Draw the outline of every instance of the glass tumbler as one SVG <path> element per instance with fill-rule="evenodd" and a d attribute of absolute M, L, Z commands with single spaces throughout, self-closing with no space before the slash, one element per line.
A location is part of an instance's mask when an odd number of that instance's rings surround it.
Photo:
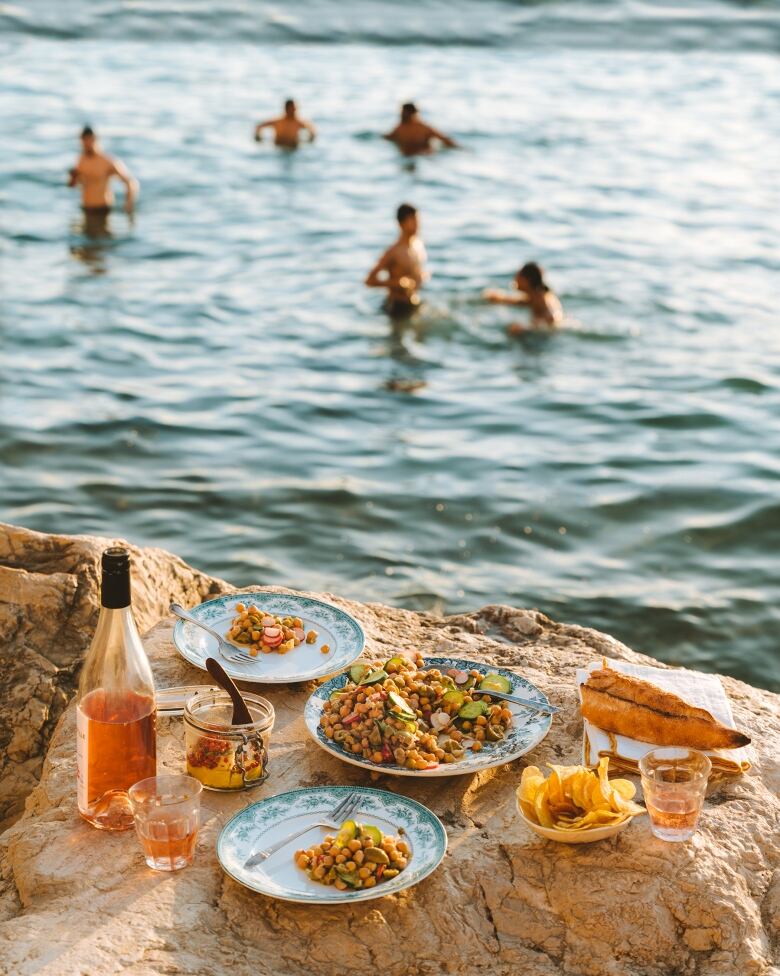
<path fill-rule="evenodd" d="M 660 839 L 673 842 L 688 841 L 694 834 L 702 807 L 712 763 L 707 755 L 697 750 L 679 747 L 665 747 L 652 750 L 643 756 L 639 763 L 645 802 L 653 834 Z"/>
<path fill-rule="evenodd" d="M 136 830 L 144 852 L 147 865 L 155 871 L 175 871 L 192 863 L 199 825 L 200 796 L 202 791 L 201 783 L 189 775 L 160 775 L 139 781 L 130 788 L 129 796 L 134 815 Z"/>

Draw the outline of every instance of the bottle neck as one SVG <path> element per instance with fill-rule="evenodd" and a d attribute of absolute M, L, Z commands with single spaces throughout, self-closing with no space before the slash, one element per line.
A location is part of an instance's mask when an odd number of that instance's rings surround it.
<path fill-rule="evenodd" d="M 102 577 L 101 594 L 101 608 L 107 610 L 114 610 L 129 609 L 131 604 L 130 577 L 129 571 L 125 572 L 113 573 L 104 572 Z"/>

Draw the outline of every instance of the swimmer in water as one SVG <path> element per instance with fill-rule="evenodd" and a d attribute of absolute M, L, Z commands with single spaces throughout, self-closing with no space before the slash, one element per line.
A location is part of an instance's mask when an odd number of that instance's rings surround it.
<path fill-rule="evenodd" d="M 417 107 L 412 102 L 402 105 L 400 121 L 390 132 L 384 134 L 383 138 L 395 143 L 401 152 L 407 156 L 433 153 L 435 141 L 448 148 L 459 148 L 455 141 L 421 120 Z"/>
<path fill-rule="evenodd" d="M 510 334 L 519 334 L 530 329 L 551 329 L 560 325 L 563 319 L 563 308 L 558 298 L 545 282 L 543 269 L 536 262 L 527 262 L 517 273 L 514 279 L 515 292 L 508 292 L 496 289 L 486 289 L 483 293 L 483 298 L 492 303 L 516 306 L 527 306 L 530 310 L 530 327 L 517 323 L 510 325 L 508 329 Z"/>
<path fill-rule="evenodd" d="M 257 125 L 255 129 L 255 140 L 258 142 L 262 141 L 262 130 L 266 128 L 272 128 L 274 132 L 274 142 L 277 147 L 289 149 L 298 148 L 301 132 L 308 132 L 308 142 L 314 141 L 317 132 L 312 124 L 299 118 L 297 114 L 297 107 L 295 101 L 287 98 L 284 105 L 284 115 L 279 118 L 266 121 Z"/>
<path fill-rule="evenodd" d="M 402 204 L 397 211 L 397 220 L 400 227 L 400 234 L 396 242 L 388 248 L 367 276 L 365 283 L 368 287 L 384 288 L 388 293 L 383 307 L 392 318 L 407 317 L 421 304 L 418 290 L 429 276 L 424 269 L 426 254 L 424 246 L 418 235 L 419 223 L 417 209 L 408 204 Z"/>
<path fill-rule="evenodd" d="M 82 206 L 85 214 L 88 230 L 91 223 L 102 220 L 104 225 L 114 201 L 110 180 L 115 177 L 122 181 L 126 188 L 124 208 L 128 214 L 132 214 L 138 191 L 138 183 L 130 175 L 120 160 L 114 159 L 103 153 L 93 129 L 89 126 L 85 126 L 81 134 L 82 152 L 75 166 L 70 170 L 68 186 L 72 188 L 81 185 L 82 197 Z"/>

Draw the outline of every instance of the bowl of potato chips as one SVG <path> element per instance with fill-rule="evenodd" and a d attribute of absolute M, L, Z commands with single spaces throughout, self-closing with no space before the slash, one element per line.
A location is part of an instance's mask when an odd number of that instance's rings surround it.
<path fill-rule="evenodd" d="M 573 844 L 593 842 L 613 836 L 627 827 L 633 817 L 647 812 L 644 807 L 633 801 L 637 789 L 630 781 L 623 779 L 608 780 L 608 759 L 603 757 L 596 772 L 586 767 L 550 765 L 550 774 L 547 778 L 537 766 L 525 767 L 517 793 L 517 804 L 521 817 L 530 829 L 543 838 Z"/>

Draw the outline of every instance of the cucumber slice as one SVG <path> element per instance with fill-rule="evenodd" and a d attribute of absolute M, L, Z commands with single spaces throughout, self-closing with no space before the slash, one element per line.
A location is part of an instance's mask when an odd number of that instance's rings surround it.
<path fill-rule="evenodd" d="M 382 669 L 379 669 L 372 671 L 360 680 L 359 684 L 363 686 L 367 686 L 382 682 L 388 678 L 388 674 Z"/>
<path fill-rule="evenodd" d="M 381 844 L 382 840 L 382 833 L 376 826 L 370 825 L 361 825 L 360 832 L 361 836 L 370 837 L 377 848 Z"/>
<path fill-rule="evenodd" d="M 346 871 L 340 866 L 336 868 L 336 873 L 341 880 L 350 887 L 355 888 L 358 886 L 359 876 L 356 871 Z"/>
<path fill-rule="evenodd" d="M 401 714 L 391 710 L 388 714 L 402 724 L 404 730 L 413 733 L 417 731 L 416 717 L 414 721 L 410 718 L 408 713 Z"/>
<path fill-rule="evenodd" d="M 486 731 L 486 740 L 494 742 L 504 739 L 504 734 L 503 730 L 500 726 L 488 724 Z"/>
<path fill-rule="evenodd" d="M 465 704 L 459 709 L 458 716 L 460 719 L 473 720 L 486 713 L 488 709 L 485 703 L 481 701 L 477 702 L 472 701 Z"/>
<path fill-rule="evenodd" d="M 463 705 L 465 698 L 464 694 L 456 688 L 445 693 L 442 698 L 442 702 L 448 705 L 455 705 L 459 708 Z"/>
<path fill-rule="evenodd" d="M 337 844 L 343 847 L 351 840 L 356 839 L 358 831 L 357 824 L 352 820 L 347 820 L 342 823 L 336 839 Z"/>
<path fill-rule="evenodd" d="M 414 712 L 403 698 L 396 692 L 391 691 L 388 695 L 388 701 L 391 711 L 397 714 L 400 718 L 408 720 L 413 720 L 417 717 Z"/>
<path fill-rule="evenodd" d="M 361 679 L 371 670 L 366 664 L 356 664 L 349 668 L 350 679 L 355 683 L 360 683 Z"/>
<path fill-rule="evenodd" d="M 494 673 L 490 673 L 479 681 L 478 689 L 488 691 L 492 690 L 507 694 L 511 692 L 511 682 L 505 677 Z"/>

